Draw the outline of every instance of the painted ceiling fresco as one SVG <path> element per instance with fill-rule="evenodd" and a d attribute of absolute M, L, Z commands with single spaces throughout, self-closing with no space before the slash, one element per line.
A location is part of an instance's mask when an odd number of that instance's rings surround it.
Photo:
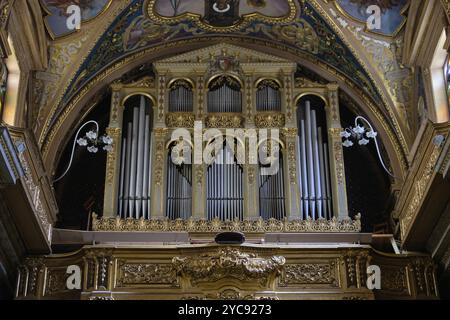
<path fill-rule="evenodd" d="M 177 0 L 173 1 L 165 0 L 155 0 L 155 10 L 159 15 L 171 17 L 187 13 L 193 13 L 203 16 L 211 14 L 210 10 L 219 13 L 237 12 L 241 15 L 256 13 L 260 13 L 272 17 L 278 17 L 286 15 L 289 13 L 289 3 L 285 0 L 278 1 L 256 0 L 240 1 L 234 0 L 212 1 L 186 0 Z M 235 10 L 236 7 L 239 10 Z"/>
<path fill-rule="evenodd" d="M 52 113 L 48 123 L 51 128 L 64 111 L 64 108 L 74 96 L 98 74 L 109 66 L 130 55 L 163 46 L 167 46 L 177 41 L 188 41 L 200 38 L 206 41 L 218 36 L 223 36 L 227 29 L 222 28 L 218 31 L 205 28 L 193 19 L 186 17 L 172 24 L 157 22 L 149 18 L 149 10 L 153 9 L 146 6 L 152 1 L 133 0 L 127 8 L 117 17 L 99 40 L 74 77 L 57 109 Z M 367 73 L 350 50 L 309 2 L 305 1 L 300 1 L 294 17 L 290 20 L 283 23 L 272 23 L 267 18 L 259 19 L 249 19 L 247 23 L 232 27 L 229 33 L 236 37 L 242 37 L 243 41 L 257 43 L 288 51 L 298 56 L 304 55 L 320 61 L 329 65 L 352 81 L 369 95 L 378 104 L 383 104 L 379 91 Z M 291 4 L 294 2 L 285 0 Z"/>
<path fill-rule="evenodd" d="M 337 0 L 337 5 L 351 18 L 363 23 L 365 24 L 371 14 L 366 12 L 369 5 L 378 5 L 381 10 L 381 29 L 374 29 L 373 32 L 388 36 L 396 35 L 406 21 L 406 16 L 403 14 L 410 0 Z"/>
<path fill-rule="evenodd" d="M 81 10 L 81 14 L 82 22 L 86 22 L 96 17 L 100 14 L 107 8 L 111 1 L 112 0 L 40 0 L 43 6 L 48 15 L 45 18 L 46 25 L 51 35 L 56 38 L 72 33 L 73 31 L 69 29 L 66 24 L 68 15 L 67 12 L 67 8 L 71 5 L 78 5 Z"/>
<path fill-rule="evenodd" d="M 259 14 L 270 17 L 279 17 L 288 16 L 290 12 L 290 6 L 287 0 L 276 1 L 260 0 L 219 0 L 221 1 L 211 0 L 202 1 L 196 0 L 157 0 L 150 2 L 153 6 L 152 10 L 158 15 L 162 17 L 176 17 L 185 14 L 194 14 L 199 16 L 203 20 L 209 24 L 215 26 L 229 26 L 238 22 L 242 16 L 252 14 Z"/>

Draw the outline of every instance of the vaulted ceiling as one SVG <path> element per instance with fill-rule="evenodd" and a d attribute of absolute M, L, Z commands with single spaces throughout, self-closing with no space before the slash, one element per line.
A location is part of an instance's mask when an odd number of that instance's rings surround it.
<path fill-rule="evenodd" d="M 42 18 L 48 34 L 49 61 L 48 67 L 36 73 L 33 80 L 33 118 L 34 128 L 48 166 L 54 166 L 54 158 L 61 146 L 56 138 L 68 134 L 80 119 L 80 112 L 96 102 L 96 94 L 122 75 L 137 66 L 171 55 L 225 41 L 287 58 L 317 73 L 329 81 L 338 82 L 343 90 L 355 100 L 355 104 L 375 122 L 383 133 L 385 143 L 404 171 L 406 165 L 406 155 L 412 143 L 414 115 L 411 103 L 412 72 L 400 62 L 403 43 L 403 27 L 405 23 L 408 2 L 403 0 L 381 0 L 376 3 L 381 7 L 381 29 L 369 31 L 364 20 L 369 15 L 364 11 L 366 0 L 284 0 L 273 8 L 263 6 L 268 1 L 252 1 L 241 3 L 240 9 L 250 14 L 242 15 L 238 23 L 230 27 L 218 27 L 206 22 L 202 6 L 190 7 L 191 0 L 181 0 L 179 10 L 190 11 L 192 7 L 192 13 L 178 14 L 174 17 L 164 17 L 168 10 L 160 0 L 78 1 L 82 12 L 81 30 L 71 31 L 67 29 L 66 1 L 42 0 Z"/>

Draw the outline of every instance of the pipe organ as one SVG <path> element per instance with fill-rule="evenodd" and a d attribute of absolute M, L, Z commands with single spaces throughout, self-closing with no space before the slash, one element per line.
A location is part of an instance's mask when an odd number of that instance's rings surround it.
<path fill-rule="evenodd" d="M 224 144 L 224 146 L 217 155 L 214 162 L 207 168 L 207 213 L 210 220 L 217 218 L 224 221 L 243 220 L 243 168 L 237 162 L 237 160 L 228 145 Z"/>
<path fill-rule="evenodd" d="M 301 187 L 301 207 L 303 211 L 303 218 L 322 219 L 328 219 L 332 218 L 330 175 L 329 168 L 328 145 L 323 129 L 324 120 L 320 126 L 318 118 L 322 113 L 319 108 L 311 107 L 311 102 L 307 100 L 304 104 L 299 106 L 298 112 L 299 130 L 299 134 L 297 138 L 299 146 L 299 154 L 297 158 L 299 170 L 299 175 L 298 182 Z"/>
<path fill-rule="evenodd" d="M 192 165 L 184 163 L 176 164 L 173 160 L 170 154 L 167 158 L 167 201 L 166 203 L 167 217 L 172 220 L 179 219 L 187 219 L 191 217 L 192 207 Z"/>
<path fill-rule="evenodd" d="M 139 100 L 133 99 L 124 112 L 122 144 L 120 168 L 119 201 L 119 215 L 124 218 L 134 218 L 138 219 L 142 217 L 148 218 L 150 203 L 151 161 L 150 153 L 151 139 L 151 112 L 149 102 L 143 95 Z"/>
<path fill-rule="evenodd" d="M 242 101 L 241 86 L 239 82 L 232 77 L 228 76 L 219 76 L 210 83 L 208 95 L 208 111 L 216 113 L 237 113 L 242 111 Z"/>
<path fill-rule="evenodd" d="M 180 79 L 175 81 L 170 85 L 169 94 L 169 112 L 193 112 L 193 89 L 191 84 L 185 80 Z"/>
<path fill-rule="evenodd" d="M 256 95 L 256 105 L 257 111 L 277 111 L 281 112 L 281 96 L 280 87 L 278 83 L 272 80 L 268 79 L 264 79 L 258 83 Z"/>
<path fill-rule="evenodd" d="M 108 154 L 105 190 L 104 216 L 138 219 L 156 219 L 237 220 L 241 221 L 263 219 L 313 220 L 337 218 L 341 220 L 348 218 L 345 178 L 340 132 L 339 106 L 337 97 L 338 87 L 334 84 L 324 85 L 293 78 L 298 67 L 295 63 L 248 49 L 223 44 L 173 57 L 154 63 L 155 80 L 149 77 L 130 84 L 114 83 L 109 132 L 115 138 L 114 151 Z M 225 144 L 218 154 L 214 163 L 194 162 L 194 151 L 192 162 L 178 163 L 171 160 L 172 135 L 177 129 L 185 128 L 188 136 L 194 137 L 194 121 L 201 121 L 204 133 L 189 143 L 204 149 L 209 141 L 204 138 L 205 130 L 213 129 L 224 137 L 229 136 L 228 129 L 254 130 L 259 135 L 261 129 L 279 130 L 281 146 L 278 172 L 270 176 L 261 175 L 264 164 L 248 162 L 251 157 L 248 153 L 252 145 L 247 138 L 239 144 L 247 146 L 243 164 Z M 323 105 L 316 104 L 317 99 L 310 99 L 311 95 L 324 101 Z"/>
<path fill-rule="evenodd" d="M 262 218 L 266 220 L 272 218 L 280 220 L 284 219 L 285 215 L 285 204 L 284 181 L 283 160 L 283 156 L 281 151 L 279 154 L 279 168 L 277 173 L 273 175 L 266 175 L 262 174 L 262 169 L 260 166 L 259 175 L 259 200 L 260 214 Z"/>

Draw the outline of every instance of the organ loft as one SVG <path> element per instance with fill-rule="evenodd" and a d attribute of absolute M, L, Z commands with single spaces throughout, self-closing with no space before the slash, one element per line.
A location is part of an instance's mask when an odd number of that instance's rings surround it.
<path fill-rule="evenodd" d="M 75 4 L 80 11 L 80 29 L 70 28 L 68 3 L 32 0 L 28 2 L 1 0 L 1 42 L 0 229 L 6 240 L 0 242 L 0 298 L 23 300 L 144 300 L 312 300 L 437 299 L 450 297 L 449 216 L 449 167 L 448 28 L 450 12 L 444 2 L 427 0 L 420 7 L 413 1 L 379 2 L 381 25 L 377 30 L 366 28 L 365 9 L 371 1 L 284 1 L 101 0 Z M 417 28 L 428 30 L 416 35 Z"/>

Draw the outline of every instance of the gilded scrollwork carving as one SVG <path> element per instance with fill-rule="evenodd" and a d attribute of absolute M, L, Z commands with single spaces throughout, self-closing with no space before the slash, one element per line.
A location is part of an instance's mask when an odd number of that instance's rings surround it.
<path fill-rule="evenodd" d="M 331 260 L 329 263 L 318 263 L 296 264 L 289 264 L 284 267 L 283 273 L 280 279 L 280 286 L 287 287 L 287 286 L 310 285 L 321 285 L 326 284 L 332 287 L 338 287 L 339 283 L 336 262 Z"/>
<path fill-rule="evenodd" d="M 412 197 L 405 213 L 401 218 L 400 223 L 401 235 L 403 239 L 405 237 L 421 204 L 426 193 L 426 190 L 434 172 L 434 169 L 439 158 L 441 151 L 441 147 L 435 146 L 429 158 L 422 174 L 415 183 L 413 192 Z"/>
<path fill-rule="evenodd" d="M 231 231 L 250 233 L 262 233 L 266 232 L 279 233 L 324 233 L 328 232 L 341 233 L 356 233 L 361 231 L 361 215 L 356 215 L 355 220 L 347 219 L 339 220 L 335 217 L 330 220 L 323 219 L 315 220 L 309 218 L 305 220 L 280 220 L 272 219 L 266 220 L 260 219 L 256 220 L 230 221 L 222 221 L 217 219 L 211 220 L 194 220 L 196 219 L 181 220 L 153 219 L 149 220 L 139 219 L 103 218 L 99 218 L 93 213 L 93 230 L 98 231 L 125 231 L 156 232 L 165 232 L 169 231 L 211 233 Z"/>
<path fill-rule="evenodd" d="M 106 181 L 109 185 L 112 185 L 114 177 L 116 165 L 116 159 L 118 150 L 117 149 L 118 141 L 120 141 L 121 133 L 121 129 L 119 128 L 109 128 L 106 130 L 108 135 L 112 138 L 113 142 L 112 147 L 113 148 L 107 155 Z"/>
<path fill-rule="evenodd" d="M 285 115 L 281 113 L 259 113 L 255 115 L 255 124 L 257 128 L 280 128 L 285 126 Z"/>
<path fill-rule="evenodd" d="M 211 114 L 207 116 L 206 121 L 206 126 L 209 128 L 242 128 L 243 126 L 244 120 L 241 114 Z"/>
<path fill-rule="evenodd" d="M 178 279 L 176 275 L 175 270 L 171 264 L 151 263 L 128 263 L 124 261 L 119 261 L 119 273 L 116 286 L 121 287 L 147 285 L 167 285 L 173 287 L 179 286 Z"/>
<path fill-rule="evenodd" d="M 172 128 L 194 128 L 195 116 L 193 113 L 188 113 L 176 112 L 174 113 L 168 113 L 166 116 L 166 123 L 167 127 Z"/>
<path fill-rule="evenodd" d="M 230 248 L 222 248 L 214 252 L 200 255 L 183 257 L 177 257 L 173 258 L 173 265 L 179 275 L 189 278 L 193 285 L 197 285 L 202 282 L 214 282 L 226 278 L 233 278 L 242 281 L 250 281 L 258 283 L 263 287 L 267 286 L 270 280 L 281 272 L 282 268 L 285 263 L 285 258 L 281 256 L 261 257 L 253 253 L 245 253 L 238 249 Z"/>

